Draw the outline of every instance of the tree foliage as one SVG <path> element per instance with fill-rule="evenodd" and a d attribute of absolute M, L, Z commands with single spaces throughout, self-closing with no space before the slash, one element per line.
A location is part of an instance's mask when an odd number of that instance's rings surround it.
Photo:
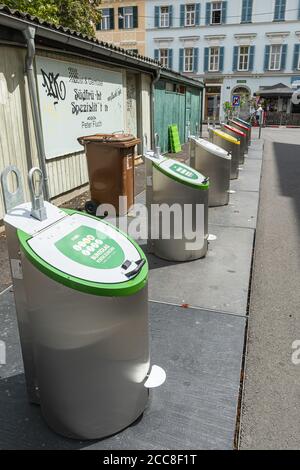
<path fill-rule="evenodd" d="M 41 18 L 57 25 L 61 25 L 91 36 L 95 36 L 95 30 L 94 25 L 98 23 L 101 18 L 101 14 L 98 8 L 102 0 L 4 0 L 5 4 L 11 8 L 19 10 Z"/>

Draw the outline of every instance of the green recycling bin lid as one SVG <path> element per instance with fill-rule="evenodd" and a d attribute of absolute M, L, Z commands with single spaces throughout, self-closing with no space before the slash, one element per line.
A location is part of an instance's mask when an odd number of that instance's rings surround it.
<path fill-rule="evenodd" d="M 173 179 L 181 183 L 197 189 L 207 190 L 209 187 L 209 181 L 199 172 L 193 169 L 187 165 L 178 161 L 172 159 L 166 158 L 157 163 L 153 163 L 154 167 L 159 171 Z"/>
<path fill-rule="evenodd" d="M 148 267 L 146 258 L 143 252 L 136 243 L 113 226 L 104 221 L 97 218 L 73 211 L 68 211 L 69 215 L 35 235 L 29 235 L 22 230 L 18 230 L 18 235 L 21 247 L 25 255 L 35 267 L 54 280 L 71 288 L 88 293 L 103 296 L 124 296 L 134 294 L 146 285 L 148 273 Z"/>

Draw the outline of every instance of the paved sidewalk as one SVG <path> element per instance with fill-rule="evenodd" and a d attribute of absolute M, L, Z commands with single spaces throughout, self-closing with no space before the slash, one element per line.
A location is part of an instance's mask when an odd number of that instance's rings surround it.
<path fill-rule="evenodd" d="M 300 445 L 299 425 L 300 421 L 300 367 L 293 364 L 291 358 L 293 341 L 300 339 L 300 197 L 300 130 L 266 129 L 263 133 L 265 144 L 257 231 L 249 317 L 249 327 L 243 402 L 242 406 L 240 444 L 240 449 L 299 449 Z"/>
<path fill-rule="evenodd" d="M 0 336 L 7 344 L 7 365 L 0 368 L 0 419 L 0 448 L 53 448 L 130 449 L 233 449 L 234 442 L 245 329 L 247 318 L 248 291 L 258 202 L 262 152 L 262 143 L 254 132 L 254 140 L 240 174 L 240 179 L 232 182 L 231 187 L 236 192 L 231 195 L 228 207 L 210 208 L 209 213 L 209 233 L 216 235 L 216 239 L 210 242 L 208 254 L 204 259 L 183 263 L 166 262 L 148 254 L 150 267 L 149 278 L 149 304 L 152 363 L 160 365 L 166 370 L 167 379 L 164 385 L 151 393 L 151 399 L 143 417 L 132 426 L 112 437 L 96 442 L 78 442 L 63 438 L 53 433 L 42 420 L 39 407 L 27 405 L 23 372 L 12 292 L 0 295 L 0 324 L 5 324 L 5 331 Z M 140 203 L 145 196 L 142 191 L 137 198 Z M 145 244 L 140 240 L 142 247 L 146 250 Z M 182 304 L 189 305 L 190 308 L 183 308 Z"/>

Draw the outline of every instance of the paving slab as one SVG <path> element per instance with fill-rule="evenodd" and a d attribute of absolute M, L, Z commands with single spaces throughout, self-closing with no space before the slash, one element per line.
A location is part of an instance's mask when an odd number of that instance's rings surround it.
<path fill-rule="evenodd" d="M 239 315 L 246 315 L 249 279 L 250 273 L 254 232 L 252 229 L 248 229 L 233 227 L 211 226 L 209 231 L 218 237 L 209 243 L 209 249 L 206 257 L 195 261 L 181 263 L 169 262 L 147 253 L 146 245 L 141 245 L 147 254 L 150 268 L 149 279 L 149 299 L 157 301 L 180 305 L 186 303 L 192 306 L 227 312 Z"/>
<path fill-rule="evenodd" d="M 235 227 L 256 228 L 256 223 L 257 211 L 258 207 L 259 193 L 252 191 L 237 191 L 230 195 L 230 201 L 228 205 L 220 207 L 215 207 L 209 208 L 209 231 L 211 231 L 211 225 L 219 225 Z"/>
<path fill-rule="evenodd" d="M 241 165 L 239 174 L 239 178 L 231 181 L 230 188 L 236 191 L 254 191 L 259 192 L 262 160 L 258 159 L 252 159 L 246 158 L 244 165 Z"/>
<path fill-rule="evenodd" d="M 41 417 L 40 408 L 27 402 L 21 357 L 13 335 L 8 340 L 8 345 L 18 349 L 17 373 L 0 379 L 0 416 L 1 422 L 0 449 L 148 449 L 232 449 L 233 442 L 237 401 L 239 390 L 241 361 L 245 319 L 225 314 L 218 314 L 202 310 L 181 308 L 163 304 L 149 302 L 150 316 L 152 363 L 160 365 L 166 370 L 167 379 L 164 385 L 151 392 L 149 403 L 142 418 L 132 426 L 112 437 L 99 441 L 76 441 L 64 438 L 51 431 Z M 0 312 L 9 311 L 8 316 L 14 323 L 14 306 L 12 293 L 8 292 L 4 297 L 0 297 Z"/>

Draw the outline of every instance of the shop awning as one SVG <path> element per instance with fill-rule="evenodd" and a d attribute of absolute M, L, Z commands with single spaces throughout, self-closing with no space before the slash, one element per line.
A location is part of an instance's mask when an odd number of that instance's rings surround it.
<path fill-rule="evenodd" d="M 272 86 L 268 86 L 260 87 L 258 91 L 254 94 L 257 96 L 265 97 L 278 96 L 290 96 L 293 94 L 294 90 L 291 88 L 281 83 L 279 83 Z"/>

